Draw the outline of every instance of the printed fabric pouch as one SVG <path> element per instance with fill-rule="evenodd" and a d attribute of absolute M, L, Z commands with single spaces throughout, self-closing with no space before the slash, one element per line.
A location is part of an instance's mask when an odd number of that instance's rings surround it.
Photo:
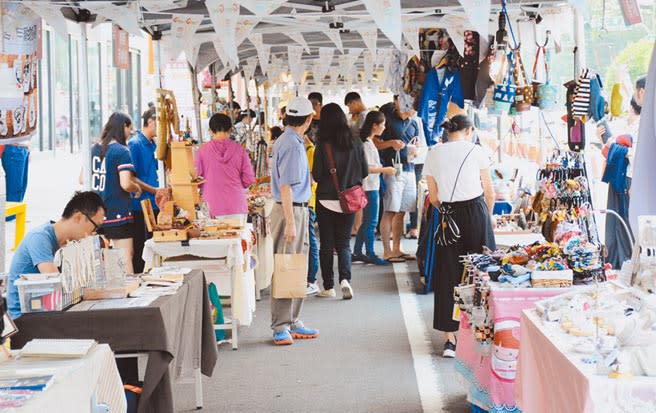
<path fill-rule="evenodd" d="M 514 53 L 514 57 L 515 61 L 513 74 L 516 86 L 515 101 L 515 107 L 517 112 L 521 112 L 530 110 L 533 100 L 533 87 L 529 84 L 523 63 L 523 62 L 519 48 Z"/>
<path fill-rule="evenodd" d="M 515 102 L 516 88 L 512 81 L 512 75 L 513 71 L 511 58 L 509 63 L 511 63 L 509 69 L 504 78 L 503 83 L 495 86 L 494 89 L 493 98 L 494 104 L 491 112 L 495 114 L 501 114 L 508 113 L 512 104 Z"/>
<path fill-rule="evenodd" d="M 467 154 L 462 162 L 457 174 L 449 203 L 448 204 L 442 203 L 438 209 L 440 214 L 440 220 L 435 233 L 435 238 L 438 245 L 443 246 L 448 246 L 456 243 L 461 236 L 459 228 L 454 218 L 455 210 L 451 205 L 460 174 L 468 158 L 476 147 L 475 145 Z"/>

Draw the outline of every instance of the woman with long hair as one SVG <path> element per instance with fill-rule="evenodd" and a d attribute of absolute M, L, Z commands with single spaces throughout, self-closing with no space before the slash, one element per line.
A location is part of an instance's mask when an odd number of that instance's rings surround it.
<path fill-rule="evenodd" d="M 379 193 L 380 185 L 380 174 L 394 175 L 396 171 L 394 167 L 383 167 L 380 158 L 378 151 L 373 142 L 373 137 L 379 137 L 385 129 L 385 115 L 378 111 L 372 111 L 367 114 L 360 132 L 360 137 L 363 143 L 369 174 L 363 181 L 363 188 L 367 196 L 368 203 L 363 212 L 363 220 L 356 237 L 352 258 L 352 262 L 363 262 L 378 265 L 388 265 L 389 263 L 377 256 L 374 249 L 375 233 L 378 222 L 380 203 Z M 363 244 L 367 254 L 363 255 Z"/>
<path fill-rule="evenodd" d="M 435 235 L 437 244 L 435 265 L 433 269 L 435 293 L 433 328 L 445 332 L 446 340 L 443 353 L 444 357 L 455 357 L 456 339 L 454 334 L 458 329 L 458 322 L 452 319 L 454 302 L 453 293 L 454 287 L 459 284 L 463 269 L 460 259 L 463 255 L 482 252 L 483 245 L 495 250 L 493 231 L 490 217 L 494 206 L 494 194 L 489 169 L 491 163 L 489 158 L 481 147 L 470 141 L 474 130 L 472 121 L 466 115 L 457 115 L 442 124 L 448 135 L 448 142 L 437 146 L 428 153 L 424 169 L 429 191 L 430 202 L 440 211 L 440 222 Z"/>
<path fill-rule="evenodd" d="M 362 183 L 362 181 L 369 173 L 362 142 L 353 136 L 344 113 L 337 104 L 331 103 L 322 108 L 319 121 L 318 140 L 314 155 L 312 174 L 317 184 L 317 215 L 320 237 L 320 264 L 324 289 L 317 295 L 321 297 L 335 297 L 333 265 L 333 250 L 337 251 L 340 287 L 344 299 L 352 299 L 353 290 L 350 284 L 351 276 L 351 264 L 350 237 L 355 215 L 341 210 L 337 190 L 334 185 L 328 159 L 328 151 L 332 151 L 339 184 L 342 191 Z"/>
<path fill-rule="evenodd" d="M 212 217 L 234 215 L 239 215 L 244 221 L 248 210 L 246 195 L 246 189 L 255 182 L 255 177 L 250 159 L 247 152 L 236 142 L 230 139 L 232 124 L 230 118 L 226 115 L 217 113 L 212 116 L 209 122 L 209 126 L 212 133 L 212 140 L 202 145 L 197 154 L 195 159 L 197 173 L 206 179 L 201 188 L 202 198 L 208 203 Z"/>
<path fill-rule="evenodd" d="M 141 189 L 135 178 L 136 173 L 126 141 L 132 132 L 132 122 L 129 116 L 120 112 L 115 112 L 109 118 L 102 131 L 98 142 L 91 149 L 92 163 L 91 189 L 100 195 L 106 206 L 105 219 L 101 229 L 104 236 L 112 242 L 115 248 L 122 248 L 126 254 L 126 266 L 128 274 L 133 272 L 132 257 L 134 253 L 133 240 L 133 218 L 130 205 L 130 193 L 134 193 L 137 198 L 141 195 Z"/>

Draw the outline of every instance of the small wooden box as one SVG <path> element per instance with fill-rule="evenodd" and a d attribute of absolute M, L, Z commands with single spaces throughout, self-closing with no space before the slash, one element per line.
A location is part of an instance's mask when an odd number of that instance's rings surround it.
<path fill-rule="evenodd" d="M 153 231 L 153 236 L 152 238 L 154 242 L 163 242 L 184 241 L 188 240 L 187 228 L 183 229 L 174 229 L 162 231 L 157 230 Z"/>

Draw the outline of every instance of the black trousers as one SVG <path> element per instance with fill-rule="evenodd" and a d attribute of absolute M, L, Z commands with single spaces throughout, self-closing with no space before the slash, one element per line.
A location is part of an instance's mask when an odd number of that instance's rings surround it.
<path fill-rule="evenodd" d="M 460 282 L 463 271 L 463 266 L 460 262 L 460 256 L 472 253 L 481 253 L 484 245 L 491 249 L 496 249 L 493 230 L 485 199 L 481 196 L 468 201 L 449 203 L 454 209 L 454 219 L 460 230 L 461 237 L 454 244 L 447 246 L 437 245 L 435 262 L 433 274 L 434 296 L 434 318 L 433 327 L 438 330 L 446 332 L 454 332 L 458 330 L 459 322 L 453 320 L 453 309 L 454 305 L 453 290 Z"/>
<path fill-rule="evenodd" d="M 319 247 L 320 265 L 323 282 L 323 286 L 325 290 L 334 288 L 334 259 L 333 250 L 337 251 L 338 263 L 339 281 L 351 279 L 351 250 L 350 246 L 351 232 L 354 223 L 355 215 L 339 213 L 330 210 L 326 208 L 317 199 L 317 218 L 319 229 L 320 249 Z"/>
<path fill-rule="evenodd" d="M 132 211 L 134 219 L 133 224 L 133 242 L 134 254 L 132 260 L 134 273 L 139 274 L 143 272 L 145 263 L 142 258 L 142 255 L 145 242 L 152 237 L 152 234 L 147 231 L 143 213 L 142 211 Z M 156 211 L 154 215 L 158 215 Z"/>

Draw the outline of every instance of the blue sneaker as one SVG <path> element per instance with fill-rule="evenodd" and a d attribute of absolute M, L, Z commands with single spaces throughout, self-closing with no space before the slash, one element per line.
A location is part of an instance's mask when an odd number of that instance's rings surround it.
<path fill-rule="evenodd" d="M 305 327 L 299 327 L 291 330 L 291 336 L 295 339 L 311 339 L 316 338 L 320 335 L 318 330 Z"/>
<path fill-rule="evenodd" d="M 365 261 L 369 264 L 384 266 L 390 265 L 389 261 L 383 259 L 375 255 L 371 256 L 366 256 L 367 261 Z"/>
<path fill-rule="evenodd" d="M 277 332 L 274 332 L 273 337 L 273 341 L 275 345 L 289 345 L 293 344 L 293 340 L 289 330 L 285 329 Z"/>

